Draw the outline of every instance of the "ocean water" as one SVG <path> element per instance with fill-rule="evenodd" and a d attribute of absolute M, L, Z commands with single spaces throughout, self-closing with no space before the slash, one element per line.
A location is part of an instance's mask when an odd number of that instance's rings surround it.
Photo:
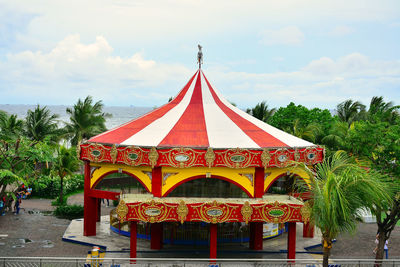
<path fill-rule="evenodd" d="M 109 106 L 105 106 L 103 111 L 112 115 L 112 117 L 106 119 L 106 128 L 111 129 L 125 123 L 142 115 L 152 110 L 152 107 L 131 107 Z M 0 104 L 0 110 L 6 111 L 9 114 L 16 114 L 19 118 L 24 119 L 26 116 L 28 110 L 34 110 L 36 107 L 36 105 L 18 105 Z M 59 105 L 47 105 L 47 107 L 51 112 L 53 114 L 58 114 L 60 127 L 64 126 L 65 122 L 69 122 L 69 117 L 66 112 L 66 109 L 71 106 Z"/>

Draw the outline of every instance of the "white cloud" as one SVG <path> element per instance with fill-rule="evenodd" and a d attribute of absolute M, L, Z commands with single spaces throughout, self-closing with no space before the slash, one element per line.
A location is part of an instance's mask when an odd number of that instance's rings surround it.
<path fill-rule="evenodd" d="M 10 103 L 73 104 L 78 99 L 90 95 L 102 100 L 108 105 L 124 105 L 149 106 L 160 105 L 166 102 L 169 97 L 176 95 L 194 73 L 182 64 L 167 64 L 150 59 L 142 53 L 136 53 L 127 57 L 113 55 L 113 48 L 105 37 L 99 36 L 92 42 L 85 43 L 81 41 L 79 35 L 72 35 L 66 37 L 47 52 L 39 51 L 27 51 L 9 54 L 4 60 L 0 60 L 0 100 Z M 373 95 L 383 95 L 396 103 L 400 103 L 400 60 L 377 61 L 359 53 L 352 53 L 339 58 L 323 57 L 313 60 L 295 71 L 265 73 L 235 72 L 225 65 L 216 65 L 212 68 L 206 68 L 205 72 L 209 80 L 230 100 L 244 108 L 266 99 L 271 106 L 285 106 L 291 101 L 299 104 L 332 108 L 338 103 L 349 98 L 360 100 L 366 104 Z"/>
<path fill-rule="evenodd" d="M 354 33 L 355 31 L 354 29 L 348 26 L 341 25 L 343 26 L 337 26 L 330 31 L 329 34 L 330 35 L 334 37 L 340 37 L 348 35 Z"/>
<path fill-rule="evenodd" d="M 267 45 L 297 45 L 301 44 L 304 40 L 304 35 L 303 33 L 298 27 L 294 26 L 289 26 L 276 30 L 264 30 L 261 34 L 261 43 Z"/>
<path fill-rule="evenodd" d="M 130 57 L 124 58 L 112 55 L 113 49 L 104 37 L 98 35 L 94 43 L 82 44 L 79 35 L 72 35 L 66 37 L 47 53 L 40 51 L 25 51 L 13 54 L 8 54 L 5 61 L 0 61 L 0 98 L 20 98 L 22 104 L 24 101 L 46 103 L 74 103 L 77 98 L 92 95 L 111 102 L 128 104 L 127 98 L 151 98 L 156 101 L 162 97 L 166 98 L 176 92 L 174 87 L 171 92 L 161 92 L 153 96 L 139 89 L 151 88 L 183 80 L 191 74 L 184 66 L 176 64 L 165 64 L 145 59 L 142 54 L 136 53 Z"/>

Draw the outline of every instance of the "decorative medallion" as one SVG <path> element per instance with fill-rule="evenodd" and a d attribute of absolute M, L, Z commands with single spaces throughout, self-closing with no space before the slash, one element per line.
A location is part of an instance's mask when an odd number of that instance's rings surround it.
<path fill-rule="evenodd" d="M 248 224 L 248 223 L 251 218 L 252 212 L 253 214 L 253 209 L 250 205 L 248 201 L 246 201 L 242 207 L 241 209 L 241 213 L 246 224 Z"/>
<path fill-rule="evenodd" d="M 269 152 L 269 149 L 264 148 L 263 153 L 261 155 L 261 160 L 264 167 L 267 168 L 269 165 L 270 159 L 271 161 L 271 156 Z"/>
<path fill-rule="evenodd" d="M 285 167 L 289 164 L 290 160 L 290 151 L 285 148 L 280 148 L 282 149 L 278 149 L 273 153 L 275 157 L 275 165 L 278 167 Z"/>
<path fill-rule="evenodd" d="M 145 156 L 145 152 L 146 153 L 142 148 L 133 146 L 129 146 L 121 150 L 120 151 L 121 157 L 123 162 L 128 165 L 133 166 L 138 166 L 143 164 Z"/>
<path fill-rule="evenodd" d="M 114 143 L 111 149 L 110 154 L 112 161 L 112 162 L 114 165 L 117 159 L 118 152 L 115 144 Z"/>
<path fill-rule="evenodd" d="M 185 221 L 188 214 L 189 210 L 187 206 L 183 200 L 181 200 L 177 208 L 177 211 L 178 219 L 181 223 L 182 225 L 184 221 Z"/>
<path fill-rule="evenodd" d="M 161 214 L 161 210 L 159 208 L 155 207 L 151 208 L 148 208 L 144 210 L 144 213 L 149 216 L 152 217 L 157 216 Z"/>
<path fill-rule="evenodd" d="M 191 216 L 198 216 L 200 220 L 209 223 L 214 223 L 212 224 L 218 223 L 225 222 L 229 220 L 232 221 L 239 221 L 239 217 L 232 218 L 232 214 L 236 211 L 234 210 L 240 207 L 236 206 L 235 206 L 224 203 L 220 203 L 215 200 L 211 203 L 204 203 L 198 206 L 192 205 L 192 207 L 194 210 L 195 214 Z"/>
<path fill-rule="evenodd" d="M 235 149 L 229 149 L 223 152 L 217 152 L 216 154 L 218 155 L 222 162 L 222 163 L 215 164 L 221 166 L 226 166 L 232 168 L 246 168 L 250 166 L 258 166 L 253 164 L 252 164 L 255 160 L 258 155 L 258 154 L 246 149 L 237 148 Z"/>
<path fill-rule="evenodd" d="M 205 158 L 207 166 L 211 168 L 213 166 L 215 158 L 216 158 L 215 154 L 212 148 L 210 146 L 207 150 L 206 155 L 205 153 Z"/>
<path fill-rule="evenodd" d="M 190 148 L 178 147 L 180 148 L 174 148 L 161 153 L 162 155 L 162 161 L 160 161 L 160 165 L 166 165 L 171 166 L 177 168 L 186 168 L 196 166 L 203 166 L 204 164 L 205 163 L 200 163 L 200 160 L 205 153 L 206 152 L 199 152 L 194 150 Z"/>
<path fill-rule="evenodd" d="M 124 201 L 125 200 L 120 200 L 120 201 L 116 209 L 116 212 L 121 223 L 125 221 L 126 217 L 126 216 L 128 213 L 128 207 Z"/>
<path fill-rule="evenodd" d="M 101 162 L 107 160 L 106 157 L 106 151 L 109 149 L 107 149 L 102 145 L 96 143 L 94 144 L 90 144 L 87 149 L 87 155 L 89 160 L 93 162 Z"/>
<path fill-rule="evenodd" d="M 269 215 L 273 217 L 280 217 L 284 215 L 284 211 L 280 209 L 270 209 L 268 212 Z"/>
<path fill-rule="evenodd" d="M 305 158 L 304 156 L 306 162 L 310 164 L 312 164 L 316 163 L 317 158 L 316 153 L 317 151 L 313 148 L 307 148 L 304 152 L 305 156 Z"/>
<path fill-rule="evenodd" d="M 153 169 L 154 167 L 157 163 L 157 161 L 159 157 L 158 153 L 155 147 L 152 147 L 150 151 L 148 156 L 150 164 L 152 167 Z"/>

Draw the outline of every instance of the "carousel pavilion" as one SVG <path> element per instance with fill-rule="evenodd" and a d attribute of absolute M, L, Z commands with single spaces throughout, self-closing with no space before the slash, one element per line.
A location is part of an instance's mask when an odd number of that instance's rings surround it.
<path fill-rule="evenodd" d="M 307 223 L 309 217 L 303 201 L 297 194 L 285 189 L 285 185 L 293 176 L 302 177 L 307 183 L 308 177 L 305 172 L 291 166 L 291 161 L 303 162 L 310 166 L 322 161 L 324 156 L 323 148 L 279 130 L 253 117 L 229 103 L 211 84 L 198 64 L 199 68 L 175 98 L 168 103 L 142 116 L 94 137 L 80 145 L 79 156 L 85 163 L 84 218 L 84 236 L 96 236 L 96 222 L 99 217 L 100 199 L 120 200 L 116 210 L 116 216 L 119 224 L 124 223 L 130 227 L 130 258 L 136 258 L 137 237 L 148 236 L 152 249 L 162 249 L 162 245 L 167 239 L 171 241 L 180 232 L 187 237 L 190 231 L 192 235 L 199 231 L 205 231 L 203 238 L 209 246 L 211 259 L 217 258 L 217 244 L 222 238 L 220 231 L 238 232 L 237 226 L 246 226 L 250 249 L 261 250 L 263 246 L 263 227 L 264 223 L 286 224 L 287 234 L 287 258 L 294 259 L 296 243 L 296 222 L 303 222 L 303 237 L 313 236 L 313 229 Z M 126 188 L 116 190 L 105 184 L 120 181 L 124 176 Z"/>

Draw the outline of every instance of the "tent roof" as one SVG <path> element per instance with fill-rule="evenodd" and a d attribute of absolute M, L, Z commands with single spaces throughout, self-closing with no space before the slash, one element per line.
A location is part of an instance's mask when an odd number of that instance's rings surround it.
<path fill-rule="evenodd" d="M 248 148 L 246 149 L 305 147 L 315 146 L 314 144 L 291 135 L 257 119 L 229 103 L 209 82 L 200 68 L 174 99 L 168 103 L 142 116 L 90 139 L 89 142 L 127 146 L 158 147 L 227 148 Z"/>

